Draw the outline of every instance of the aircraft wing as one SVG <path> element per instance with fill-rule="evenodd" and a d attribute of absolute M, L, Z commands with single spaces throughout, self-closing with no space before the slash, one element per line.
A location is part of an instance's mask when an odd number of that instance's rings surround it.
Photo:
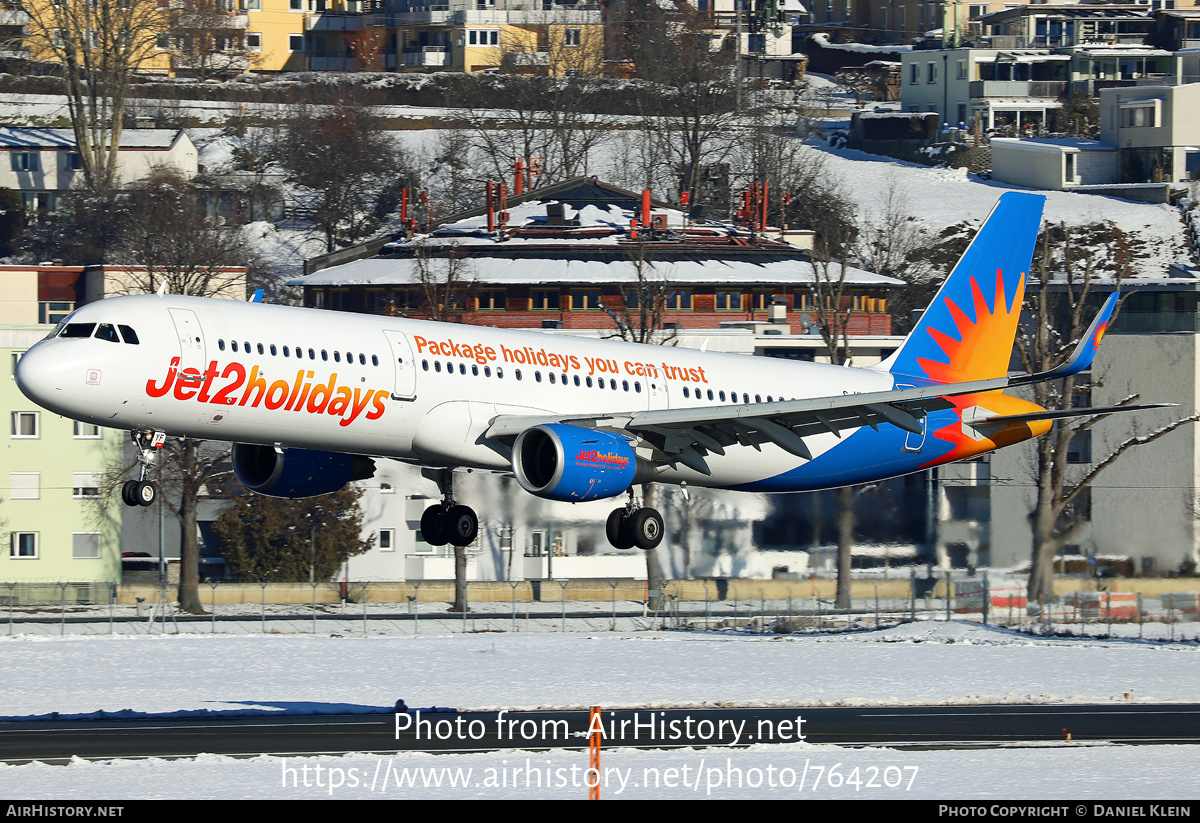
<path fill-rule="evenodd" d="M 945 397 L 1001 390 L 1011 383 L 1005 378 L 868 393 L 840 395 L 789 401 L 589 415 L 528 416 L 502 415 L 493 420 L 485 437 L 510 440 L 533 426 L 557 423 L 615 431 L 634 437 L 655 449 L 655 462 L 684 465 L 706 475 L 711 473 L 703 457 L 708 452 L 724 455 L 724 448 L 736 444 L 756 447 L 769 442 L 803 459 L 813 458 L 802 438 L 821 433 L 832 433 L 840 437 L 843 430 L 889 424 L 914 433 L 922 432 L 922 417 L 928 412 L 952 407 Z"/>

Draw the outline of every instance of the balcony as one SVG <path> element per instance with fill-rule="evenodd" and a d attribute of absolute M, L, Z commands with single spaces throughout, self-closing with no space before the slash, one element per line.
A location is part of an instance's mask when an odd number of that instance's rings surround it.
<path fill-rule="evenodd" d="M 1066 93 L 1068 83 L 1064 81 L 972 81 L 969 85 L 969 93 L 971 98 L 992 98 L 1001 97 L 1024 98 L 1058 98 Z"/>
<path fill-rule="evenodd" d="M 244 12 L 235 12 L 233 13 L 221 14 L 219 18 L 206 14 L 181 14 L 178 18 L 175 28 L 182 30 L 201 30 L 205 31 L 226 30 L 244 30 L 248 28 L 248 14 Z"/>
<path fill-rule="evenodd" d="M 597 4 L 580 4 L 572 8 L 555 8 L 551 10 L 529 9 L 450 9 L 446 7 L 432 6 L 420 11 L 368 15 L 364 18 L 367 26 L 446 25 L 599 25 L 603 22 L 602 12 Z"/>
<path fill-rule="evenodd" d="M 365 20 L 364 15 L 321 12 L 317 14 L 307 16 L 306 23 L 308 31 L 336 31 L 349 32 L 361 30 L 364 26 Z"/>
<path fill-rule="evenodd" d="M 439 67 L 451 65 L 451 55 L 448 47 L 442 46 L 427 46 L 417 49 L 406 49 L 401 53 L 402 64 L 407 67 Z"/>

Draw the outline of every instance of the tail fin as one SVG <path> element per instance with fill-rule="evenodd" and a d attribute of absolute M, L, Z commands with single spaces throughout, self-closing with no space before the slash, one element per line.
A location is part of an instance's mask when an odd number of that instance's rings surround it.
<path fill-rule="evenodd" d="M 1040 225 L 1045 196 L 1008 191 L 1000 199 L 912 332 L 893 356 L 880 366 L 895 374 L 947 383 L 995 378 L 1006 376 L 1022 304 L 1027 274 Z"/>

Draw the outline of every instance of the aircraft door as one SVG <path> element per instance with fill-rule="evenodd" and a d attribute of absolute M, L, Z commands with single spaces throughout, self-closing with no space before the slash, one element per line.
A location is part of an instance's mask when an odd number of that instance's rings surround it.
<path fill-rule="evenodd" d="M 193 310 L 170 308 L 169 312 L 176 329 L 180 348 L 180 375 L 186 369 L 191 368 L 202 374 L 206 367 L 206 349 L 204 335 L 197 317 Z"/>
<path fill-rule="evenodd" d="M 401 331 L 389 329 L 383 332 L 391 351 L 395 376 L 395 384 L 392 394 L 392 399 L 399 400 L 412 400 L 415 396 L 416 368 L 411 345 L 407 336 Z"/>

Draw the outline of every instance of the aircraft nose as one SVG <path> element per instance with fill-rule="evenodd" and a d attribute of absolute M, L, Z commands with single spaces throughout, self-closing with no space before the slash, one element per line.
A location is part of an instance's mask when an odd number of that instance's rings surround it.
<path fill-rule="evenodd" d="M 63 352 L 56 352 L 53 341 L 45 341 L 37 344 L 22 355 L 16 366 L 15 377 L 18 386 L 25 396 L 42 407 L 54 410 L 63 404 L 68 370 L 72 367 L 70 361 L 62 356 Z"/>

